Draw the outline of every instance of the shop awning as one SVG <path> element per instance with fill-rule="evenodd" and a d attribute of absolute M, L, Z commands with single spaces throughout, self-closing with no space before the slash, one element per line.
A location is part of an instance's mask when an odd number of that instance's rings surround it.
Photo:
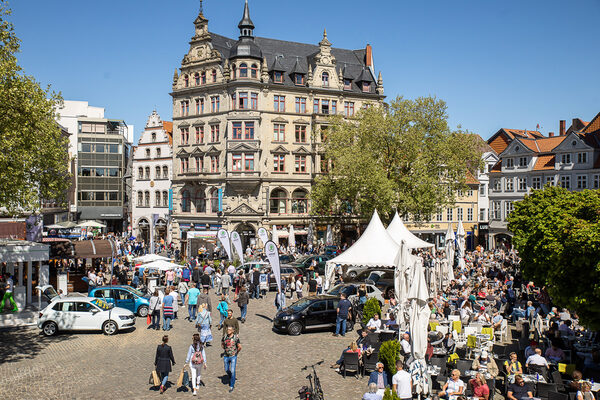
<path fill-rule="evenodd" d="M 75 258 L 97 258 L 112 257 L 113 253 L 112 246 L 109 240 L 84 240 L 82 241 L 77 241 L 73 243 L 75 248 Z"/>

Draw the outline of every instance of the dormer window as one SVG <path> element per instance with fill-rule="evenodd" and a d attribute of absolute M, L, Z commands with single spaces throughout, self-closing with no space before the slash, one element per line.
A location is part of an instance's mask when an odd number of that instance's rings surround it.
<path fill-rule="evenodd" d="M 257 78 L 258 72 L 258 68 L 257 64 L 252 64 L 251 69 L 251 77 L 253 78 Z"/>
<path fill-rule="evenodd" d="M 274 71 L 273 76 L 273 81 L 276 83 L 283 83 L 283 73 L 279 71 Z"/>
<path fill-rule="evenodd" d="M 527 167 L 528 163 L 527 157 L 520 157 L 519 160 L 519 167 Z"/>
<path fill-rule="evenodd" d="M 239 71 L 240 77 L 243 78 L 248 77 L 248 68 L 246 63 L 242 63 L 241 65 L 240 63 Z"/>
<path fill-rule="evenodd" d="M 352 83 L 351 79 L 344 79 L 344 90 L 351 90 L 351 87 Z"/>
<path fill-rule="evenodd" d="M 327 72 L 323 72 L 322 75 L 322 81 L 323 87 L 329 87 L 329 73 Z"/>
<path fill-rule="evenodd" d="M 294 76 L 294 81 L 295 85 L 304 85 L 304 75 L 302 74 L 296 73 Z"/>
<path fill-rule="evenodd" d="M 188 75 L 184 75 L 184 87 L 187 87 L 185 88 L 189 87 L 189 79 Z"/>
<path fill-rule="evenodd" d="M 371 83 L 369 82 L 363 82 L 362 85 L 362 91 L 365 92 L 370 92 L 371 90 Z"/>
<path fill-rule="evenodd" d="M 506 168 L 510 168 L 514 167 L 514 160 L 511 158 L 507 158 L 503 161 L 505 161 L 505 166 Z"/>

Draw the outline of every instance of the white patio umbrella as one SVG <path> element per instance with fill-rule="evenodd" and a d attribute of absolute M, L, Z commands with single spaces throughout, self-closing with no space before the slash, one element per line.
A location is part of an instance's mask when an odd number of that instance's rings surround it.
<path fill-rule="evenodd" d="M 290 224 L 289 229 L 288 246 L 290 250 L 291 253 L 295 252 L 296 244 L 295 238 L 295 234 L 293 224 Z"/>
<path fill-rule="evenodd" d="M 332 228 L 330 224 L 328 224 L 327 227 L 325 244 L 328 246 L 334 245 L 333 244 L 333 237 Z"/>
<path fill-rule="evenodd" d="M 408 247 L 404 241 L 401 241 L 396 261 L 396 265 L 394 275 L 394 292 L 396 300 L 397 300 L 398 308 L 396 319 L 400 326 L 402 332 L 407 326 L 405 316 L 405 304 L 408 292 L 407 289 L 408 284 L 406 274 L 408 264 L 411 260 Z"/>
<path fill-rule="evenodd" d="M 166 257 L 158 255 L 159 254 L 147 254 L 142 256 L 134 258 L 134 262 L 139 262 L 143 264 L 152 262 L 157 261 L 169 261 L 170 259 Z"/>
<path fill-rule="evenodd" d="M 457 231 L 458 263 L 460 264 L 458 265 L 461 269 L 465 266 L 465 262 L 464 260 L 466 248 L 465 243 L 465 231 L 463 226 L 462 221 L 459 221 Z"/>
<path fill-rule="evenodd" d="M 444 274 L 444 281 L 446 284 L 454 279 L 453 269 L 454 261 L 454 246 L 455 236 L 452 227 L 451 223 L 448 223 L 448 229 L 446 233 L 445 242 L 446 262 Z"/>
<path fill-rule="evenodd" d="M 273 225 L 272 228 L 272 241 L 277 245 L 275 246 L 279 247 L 279 238 L 276 226 L 277 225 Z"/>
<path fill-rule="evenodd" d="M 79 227 L 92 228 L 104 228 L 107 226 L 105 225 L 95 221 L 86 221 L 84 222 L 76 225 Z"/>
<path fill-rule="evenodd" d="M 430 311 L 427 302 L 430 297 L 424 274 L 423 260 L 419 258 L 414 264 L 412 284 L 408 292 L 408 298 L 411 303 L 410 310 L 410 325 L 411 351 L 413 359 L 409 371 L 412 377 L 414 390 L 418 394 L 426 395 L 429 393 L 430 379 L 427 373 L 427 367 L 425 359 L 425 355 L 427 347 L 427 328 L 429 323 Z"/>
<path fill-rule="evenodd" d="M 61 225 L 55 224 L 50 225 L 44 226 L 44 228 L 51 229 L 61 229 L 65 228 Z"/>
<path fill-rule="evenodd" d="M 157 269 L 161 271 L 172 270 L 182 266 L 180 265 L 168 262 L 164 260 L 157 260 L 152 262 L 151 262 L 144 265 L 144 268 L 151 269 Z"/>

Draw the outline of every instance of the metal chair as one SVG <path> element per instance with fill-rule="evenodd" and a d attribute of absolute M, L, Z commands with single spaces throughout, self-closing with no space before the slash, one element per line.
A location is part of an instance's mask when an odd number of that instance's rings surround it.
<path fill-rule="evenodd" d="M 569 400 L 569 398 L 568 394 L 560 393 L 551 391 L 551 392 L 548 393 L 548 400 Z"/>
<path fill-rule="evenodd" d="M 562 377 L 561 373 L 558 371 L 553 371 L 551 374 L 553 383 L 557 384 L 557 391 L 562 392 L 566 391 Z"/>
<path fill-rule="evenodd" d="M 378 356 L 379 352 L 378 351 L 374 351 L 369 355 L 363 355 L 363 362 L 362 375 L 364 376 L 366 372 L 371 372 L 376 370 L 376 365 L 378 361 Z"/>
<path fill-rule="evenodd" d="M 538 384 L 537 382 L 536 393 L 536 397 L 547 399 L 549 396 L 549 392 L 556 392 L 557 389 L 557 385 L 553 383 L 543 383 L 539 382 Z"/>
<path fill-rule="evenodd" d="M 360 371 L 358 353 L 352 352 L 343 352 L 343 375 L 345 379 L 347 372 L 355 372 L 357 375 Z"/>
<path fill-rule="evenodd" d="M 459 360 L 457 361 L 456 370 L 457 368 L 460 372 L 462 376 L 464 376 L 466 371 L 471 369 L 472 362 L 468 360 Z"/>

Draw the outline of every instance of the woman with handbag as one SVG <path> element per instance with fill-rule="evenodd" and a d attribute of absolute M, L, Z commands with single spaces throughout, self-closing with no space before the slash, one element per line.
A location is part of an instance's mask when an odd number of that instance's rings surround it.
<path fill-rule="evenodd" d="M 200 310 L 196 320 L 196 327 L 198 328 L 200 336 L 200 341 L 206 345 L 210 345 L 213 339 L 211 329 L 212 322 L 211 313 L 207 309 L 205 304 L 200 305 Z"/>
<path fill-rule="evenodd" d="M 186 364 L 189 364 L 190 371 L 193 391 L 193 395 L 196 396 L 197 394 L 197 389 L 200 384 L 201 380 L 201 371 L 202 367 L 207 368 L 204 346 L 200 338 L 200 334 L 193 334 L 193 343 L 190 345 L 186 359 Z"/>
<path fill-rule="evenodd" d="M 172 349 L 168 344 L 168 335 L 164 335 L 162 339 L 162 344 L 158 345 L 157 348 L 155 358 L 155 367 L 156 371 L 159 375 L 161 380 L 160 389 L 161 395 L 166 389 L 166 385 L 168 380 L 168 376 L 172 369 L 172 365 L 175 365 L 175 361 L 173 356 Z"/>
<path fill-rule="evenodd" d="M 149 301 L 149 310 L 148 318 L 151 318 L 151 322 L 148 329 L 151 329 L 160 330 L 161 302 L 159 295 L 158 290 L 155 290 Z"/>

